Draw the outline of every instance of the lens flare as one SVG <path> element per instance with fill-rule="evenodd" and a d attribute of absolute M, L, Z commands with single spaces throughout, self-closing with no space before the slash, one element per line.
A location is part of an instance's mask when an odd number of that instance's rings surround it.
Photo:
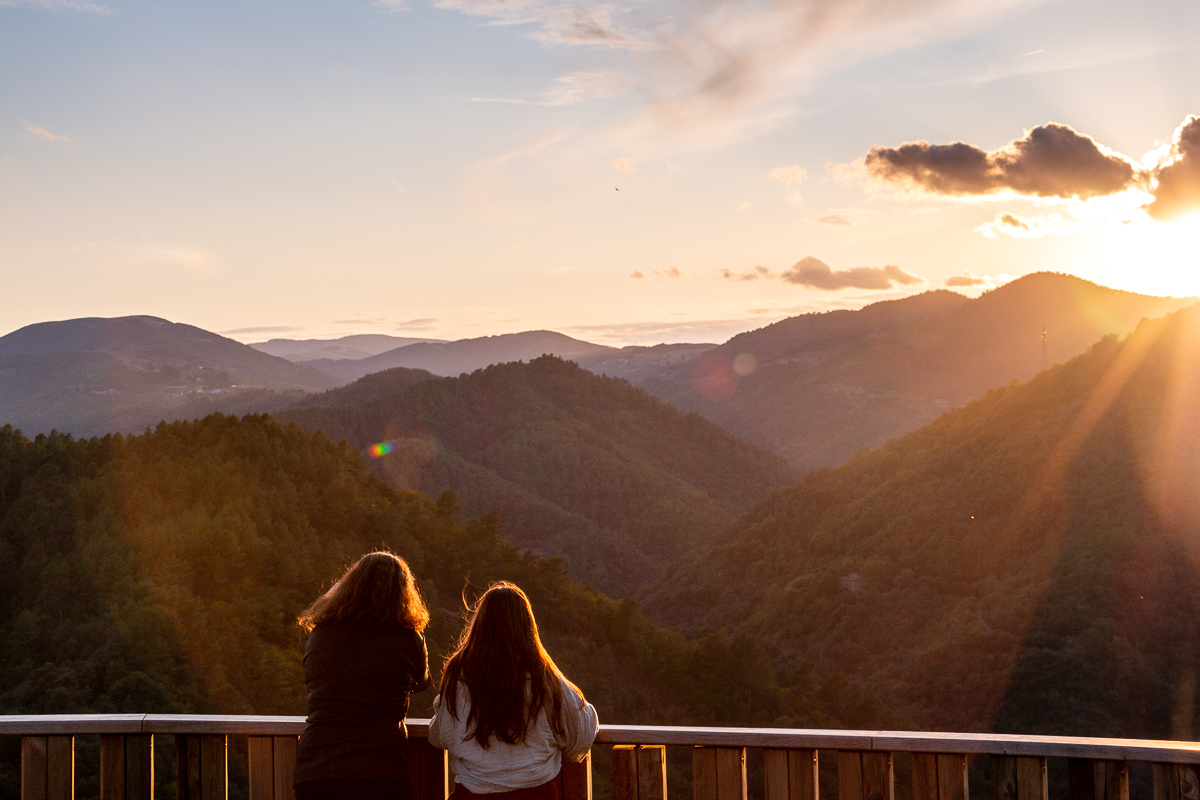
<path fill-rule="evenodd" d="M 390 441 L 373 444 L 369 448 L 369 452 L 372 458 L 378 459 L 394 451 L 396 447 L 395 443 Z"/>

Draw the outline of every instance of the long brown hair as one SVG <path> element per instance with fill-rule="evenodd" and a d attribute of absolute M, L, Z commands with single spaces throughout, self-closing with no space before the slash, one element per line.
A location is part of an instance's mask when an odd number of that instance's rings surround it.
<path fill-rule="evenodd" d="M 531 605 L 525 593 L 514 584 L 504 581 L 492 584 L 471 609 L 472 615 L 460 638 L 455 650 L 446 660 L 440 686 L 443 705 L 456 720 L 459 681 L 468 688 L 471 703 L 467 721 L 468 738 L 475 738 L 484 749 L 492 736 L 508 744 L 523 742 L 529 727 L 544 707 L 554 732 L 564 735 L 562 716 L 564 683 L 582 699 L 582 692 L 564 677 L 542 645 Z M 530 687 L 527 701 L 526 692 L 527 681 Z"/>
<path fill-rule="evenodd" d="M 397 623 L 421 633 L 429 622 L 429 613 L 421 597 L 410 569 L 403 559 L 387 551 L 374 551 L 363 556 L 327 591 L 310 605 L 298 618 L 298 623 L 307 630 L 326 622 L 340 622 L 354 624 L 374 624 Z"/>

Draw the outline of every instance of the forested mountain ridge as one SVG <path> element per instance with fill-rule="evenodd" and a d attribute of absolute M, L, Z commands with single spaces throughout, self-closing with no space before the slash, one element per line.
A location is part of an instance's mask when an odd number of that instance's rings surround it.
<path fill-rule="evenodd" d="M 358 453 L 323 436 L 261 416 L 237 419 L 215 415 L 198 422 L 163 424 L 145 435 L 77 440 L 58 434 L 28 440 L 9 426 L 0 427 L 0 665 L 0 714 L 105 712 L 303 714 L 304 690 L 300 660 L 305 636 L 294 619 L 354 558 L 375 547 L 386 546 L 409 560 L 433 616 L 427 635 L 434 674 L 463 623 L 460 599 L 501 578 L 518 582 L 531 596 L 549 651 L 594 703 L 605 721 L 626 723 L 866 725 L 888 716 L 837 678 L 821 677 L 803 663 L 777 674 L 754 642 L 717 636 L 693 644 L 645 619 L 632 601 L 613 601 L 569 579 L 558 561 L 523 555 L 496 534 L 496 517 L 463 521 L 453 494 L 437 499 L 393 489 L 373 475 Z M 14 763 L 0 758 L 0 793 L 16 794 Z M 429 714 L 432 691 L 414 697 L 413 716 Z M 80 760 L 95 759 L 94 744 L 83 743 Z M 80 785 L 80 797 L 94 793 L 95 785 Z M 10 757 L 17 740 L 3 742 Z"/>
<path fill-rule="evenodd" d="M 1109 336 L 1080 356 L 1027 382 L 1005 387 L 873 452 L 857 455 L 842 467 L 810 473 L 796 487 L 775 493 L 743 518 L 736 530 L 668 575 L 647 607 L 655 616 L 694 634 L 723 627 L 763 642 L 780 664 L 803 658 L 874 691 L 922 728 L 1116 736 L 1196 738 L 1196 666 L 1200 657 L 1200 406 L 1200 307 L 1142 323 L 1124 342 Z"/>
<path fill-rule="evenodd" d="M 802 470 L 840 464 L 857 449 L 878 446 L 1012 380 L 1027 380 L 1049 364 L 1065 361 L 1081 353 L 1104 334 L 1130 332 L 1142 318 L 1160 316 L 1191 304 L 1196 298 L 1159 298 L 1110 289 L 1070 275 L 1036 272 L 972 299 L 941 290 L 853 310 L 804 315 L 739 335 L 695 361 L 666 369 L 640 385 L 680 408 L 699 412 L 737 435 L 783 456 Z"/>
<path fill-rule="evenodd" d="M 391 450 L 374 462 L 393 485 L 434 494 L 453 489 L 471 515 L 498 510 L 508 539 L 539 554 L 563 554 L 570 573 L 605 591 L 626 596 L 649 584 L 686 551 L 710 541 L 771 488 L 789 482 L 792 476 L 784 461 L 743 442 L 700 417 L 682 413 L 624 381 L 597 376 L 561 359 L 546 355 L 531 362 L 498 365 L 456 378 L 414 381 L 412 372 L 374 374 L 355 384 L 305 399 L 298 407 L 278 414 L 280 418 L 346 441 L 361 451 L 381 442 Z"/>
<path fill-rule="evenodd" d="M 306 392 L 332 387 L 337 381 L 313 369 L 260 352 L 238 342 L 196 327 L 147 316 L 112 318 L 86 318 L 30 325 L 0 338 L 0 422 L 36 433 L 54 429 L 82 435 L 140 431 L 164 419 L 198 417 L 216 411 L 239 413 L 280 409 Z"/>

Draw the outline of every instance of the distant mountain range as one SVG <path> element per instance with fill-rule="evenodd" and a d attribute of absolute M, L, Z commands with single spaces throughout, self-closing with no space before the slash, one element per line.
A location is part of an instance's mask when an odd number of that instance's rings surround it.
<path fill-rule="evenodd" d="M 507 363 L 455 378 L 432 378 L 428 373 L 399 368 L 368 376 L 349 386 L 306 398 L 298 407 L 276 414 L 277 418 L 340 439 L 365 452 L 373 447 L 376 467 L 393 485 L 434 495 L 455 490 L 468 513 L 478 515 L 497 510 L 509 540 L 540 555 L 563 555 L 570 573 L 615 596 L 627 596 L 653 583 L 665 568 L 696 547 L 710 542 L 769 489 L 791 482 L 793 475 L 783 460 L 747 444 L 696 415 L 685 414 L 621 380 L 598 376 L 556 357 L 544 356 L 527 363 Z"/>
<path fill-rule="evenodd" d="M 306 339 L 300 340 L 279 338 L 249 345 L 257 350 L 298 363 L 325 359 L 330 360 L 357 360 L 380 354 L 409 344 L 444 341 L 437 339 L 401 337 L 379 334 L 355 334 L 332 339 Z"/>
<path fill-rule="evenodd" d="M 1195 302 L 1195 298 L 1158 298 L 1111 289 L 1068 275 L 1037 272 L 972 299 L 944 290 L 869 305 L 857 311 L 836 311 L 798 316 L 737 336 L 695 360 L 664 368 L 642 380 L 641 386 L 683 410 L 694 411 L 806 470 L 840 464 L 857 449 L 877 447 L 996 387 L 1028 379 L 1048 365 L 1071 359 L 1106 334 L 1130 332 L 1142 318 L 1161 316 Z"/>
<path fill-rule="evenodd" d="M 237 413 L 277 410 L 307 393 L 334 387 L 338 381 L 316 370 L 265 354 L 243 344 L 196 327 L 147 316 L 110 319 L 91 318 L 33 324 L 0 338 L 0 424 L 9 423 L 31 434 L 56 429 L 78 435 L 139 431 L 164 419 L 201 417 L 214 411 Z"/>
<path fill-rule="evenodd" d="M 1029 381 L 997 390 L 874 452 L 860 454 L 839 468 L 810 473 L 797 486 L 774 494 L 743 517 L 736 528 L 668 574 L 648 605 L 653 616 L 693 636 L 722 629 L 764 643 L 780 664 L 810 660 L 819 669 L 888 698 L 897 713 L 927 729 L 1194 739 L 1200 728 L 1200 709 L 1192 701 L 1198 688 L 1200 593 L 1200 306 L 1140 324 L 1124 341 L 1109 336 L 1084 354 Z M 996 322 L 982 305 L 980 326 Z"/>

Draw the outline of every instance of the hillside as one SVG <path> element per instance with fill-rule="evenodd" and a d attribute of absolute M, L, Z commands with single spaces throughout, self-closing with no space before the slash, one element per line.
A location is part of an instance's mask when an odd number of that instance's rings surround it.
<path fill-rule="evenodd" d="M 462 626 L 461 598 L 502 577 L 521 584 L 531 596 L 549 651 L 595 704 L 604 721 L 629 723 L 862 725 L 881 718 L 881 710 L 834 679 L 818 676 L 804 665 L 778 675 L 752 642 L 715 637 L 693 644 L 641 617 L 632 601 L 615 602 L 567 578 L 559 563 L 524 555 L 496 535 L 496 519 L 462 520 L 452 494 L 437 499 L 392 489 L 373 475 L 357 452 L 266 417 L 211 417 L 198 422 L 163 424 L 146 435 L 76 440 L 58 434 L 30 441 L 8 426 L 0 427 L 0 640 L 0 714 L 102 712 L 303 714 L 304 694 L 300 657 L 305 639 L 294 618 L 349 562 L 370 548 L 386 546 L 409 560 L 433 616 L 427 635 L 434 672 Z M 78 797 L 95 796 L 97 742 L 82 736 L 77 743 Z M 0 741 L 0 796 L 18 796 L 17 739 Z M 414 697 L 413 716 L 429 714 L 432 691 Z M 165 759 L 159 779 L 170 785 L 173 760 Z"/>
<path fill-rule="evenodd" d="M 869 687 L 922 728 L 1119 736 L 1195 738 L 1200 605 L 1200 307 L 1141 324 L 1124 342 L 1107 337 L 1085 354 L 1021 384 L 1004 387 L 876 451 L 855 456 L 842 467 L 814 472 L 793 488 L 777 493 L 744 516 L 736 530 L 668 575 L 647 606 L 658 618 L 694 634 L 723 627 L 765 643 L 780 664 L 809 658 L 823 671 L 844 675 L 857 687 Z"/>
<path fill-rule="evenodd" d="M 508 539 L 541 555 L 562 554 L 572 575 L 613 594 L 628 595 L 650 583 L 686 551 L 711 540 L 772 487 L 787 483 L 791 473 L 782 461 L 743 442 L 696 415 L 686 415 L 621 380 L 596 376 L 567 361 L 548 356 L 526 363 L 503 364 L 457 378 L 415 381 L 412 371 L 378 373 L 352 385 L 304 400 L 300 407 L 278 414 L 280 418 L 346 441 L 364 453 L 372 444 L 387 443 L 392 450 L 374 463 L 393 485 L 427 492 L 456 491 L 470 515 L 498 510 Z"/>
<path fill-rule="evenodd" d="M 383 353 L 396 348 L 417 343 L 443 341 L 436 339 L 391 336 L 382 334 L 355 334 L 331 339 L 294 339 L 278 338 L 249 345 L 254 349 L 298 363 L 323 359 L 336 360 L 365 358 Z"/>
<path fill-rule="evenodd" d="M 199 417 L 215 411 L 236 412 L 274 410 L 293 402 L 305 392 L 325 389 L 337 383 L 322 373 L 258 351 L 230 339 L 190 326 L 152 317 L 141 316 L 106 319 L 95 318 L 39 323 L 0 337 L 0 424 L 10 424 L 33 433 L 55 429 L 80 435 L 138 431 L 165 419 Z"/>
<path fill-rule="evenodd" d="M 836 311 L 791 318 L 761 329 L 739 335 L 695 361 L 664 370 L 640 385 L 680 408 L 700 413 L 749 441 L 787 458 L 794 465 L 804 470 L 839 464 L 860 448 L 878 446 L 986 393 L 987 389 L 1030 378 L 1048 364 L 1063 362 L 1081 353 L 1103 335 L 1128 333 L 1143 318 L 1160 316 L 1192 303 L 1194 299 L 1158 298 L 1109 289 L 1069 275 L 1040 273 L 1024 277 L 972 300 L 944 290 L 871 305 L 856 311 Z M 1043 362 L 1043 329 L 1046 333 L 1046 358 Z"/>
<path fill-rule="evenodd" d="M 529 331 L 519 333 L 459 340 L 450 342 L 427 342 L 402 346 L 372 357 L 355 360 L 333 360 L 325 359 L 307 362 L 309 366 L 319 369 L 342 382 L 350 382 L 371 373 L 397 367 L 423 369 L 440 376 L 455 376 L 496 364 L 518 361 L 528 361 L 547 354 L 569 359 L 608 352 L 615 349 L 582 341 L 552 331 Z"/>

